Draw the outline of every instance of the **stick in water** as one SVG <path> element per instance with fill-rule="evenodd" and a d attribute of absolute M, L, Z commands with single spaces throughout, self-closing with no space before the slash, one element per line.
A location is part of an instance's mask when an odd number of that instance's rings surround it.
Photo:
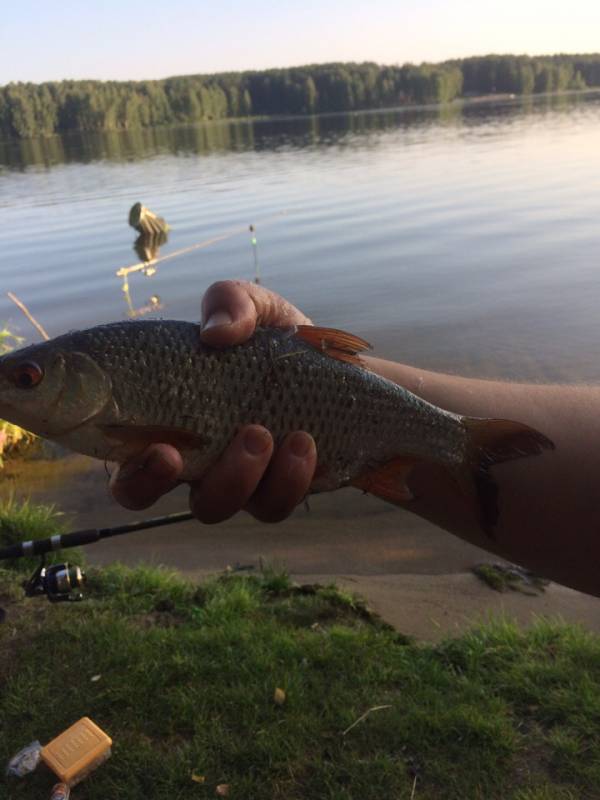
<path fill-rule="evenodd" d="M 50 338 L 48 334 L 43 327 L 32 315 L 23 302 L 18 299 L 12 292 L 6 292 L 9 299 L 14 302 L 45 340 L 49 340 Z"/>
<path fill-rule="evenodd" d="M 156 258 L 149 262 L 141 262 L 118 269 L 115 274 L 119 277 L 125 277 L 131 273 L 142 271 L 147 269 L 150 264 L 155 265 L 182 255 L 184 255 L 196 250 L 205 248 L 243 233 L 248 230 L 247 226 L 227 230 L 219 235 L 203 241 L 172 252 Z M 261 220 L 261 224 L 267 224 L 283 216 L 286 216 L 291 212 L 284 210 Z"/>

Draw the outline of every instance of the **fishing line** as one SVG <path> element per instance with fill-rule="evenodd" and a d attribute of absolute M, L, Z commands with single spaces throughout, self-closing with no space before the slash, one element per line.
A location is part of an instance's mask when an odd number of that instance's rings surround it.
<path fill-rule="evenodd" d="M 128 266 L 119 268 L 115 274 L 119 277 L 125 277 L 131 273 L 142 271 L 148 268 L 148 266 L 160 263 L 191 252 L 196 250 L 205 248 L 213 244 L 223 241 L 232 237 L 246 232 L 249 229 L 245 226 L 226 231 L 219 235 L 203 241 L 175 251 L 159 257 L 149 262 L 142 262 Z M 290 213 L 288 210 L 284 210 L 261 220 L 261 224 L 266 224 L 273 220 L 277 219 Z M 253 229 L 255 226 L 249 226 Z"/>
<path fill-rule="evenodd" d="M 249 227 L 249 231 L 251 235 L 251 243 L 253 250 L 254 265 L 255 273 L 255 277 L 254 281 L 257 285 L 261 283 L 258 259 L 256 230 L 255 227 L 252 223 Z"/>

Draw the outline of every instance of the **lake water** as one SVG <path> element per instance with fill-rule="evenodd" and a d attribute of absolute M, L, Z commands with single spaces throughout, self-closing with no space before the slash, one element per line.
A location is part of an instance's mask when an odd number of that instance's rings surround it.
<path fill-rule="evenodd" d="M 600 95 L 585 95 L 491 104 L 243 123 L 218 123 L 141 132 L 0 144 L 0 319 L 33 341 L 38 336 L 3 293 L 13 290 L 53 336 L 73 328 L 127 317 L 128 305 L 116 269 L 140 261 L 132 249 L 135 233 L 127 224 L 128 209 L 138 200 L 165 217 L 173 228 L 161 255 L 226 234 L 222 240 L 159 265 L 155 275 L 133 274 L 129 280 L 131 307 L 145 306 L 151 294 L 160 296 L 164 317 L 198 319 L 201 292 L 214 280 L 229 277 L 254 278 L 254 263 L 248 224 L 256 225 L 261 281 L 288 297 L 319 323 L 344 328 L 370 339 L 378 354 L 424 366 L 474 375 L 577 382 L 600 380 Z"/>

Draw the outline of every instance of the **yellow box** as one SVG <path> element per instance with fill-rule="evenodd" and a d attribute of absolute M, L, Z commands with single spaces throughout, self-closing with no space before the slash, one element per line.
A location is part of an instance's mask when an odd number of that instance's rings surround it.
<path fill-rule="evenodd" d="M 87 717 L 83 717 L 77 722 L 45 746 L 41 752 L 41 757 L 45 764 L 64 782 L 73 787 L 110 756 L 112 739 Z"/>

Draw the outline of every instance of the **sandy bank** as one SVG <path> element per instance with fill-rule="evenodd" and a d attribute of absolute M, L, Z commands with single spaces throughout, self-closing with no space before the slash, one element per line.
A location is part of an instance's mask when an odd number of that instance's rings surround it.
<path fill-rule="evenodd" d="M 351 489 L 310 498 L 310 511 L 300 506 L 288 520 L 274 527 L 260 523 L 243 513 L 215 527 L 192 522 L 107 540 L 85 549 L 90 563 L 101 566 L 117 560 L 129 565 L 143 563 L 167 565 L 197 578 L 230 568 L 257 569 L 261 561 L 285 568 L 300 582 L 335 582 L 366 597 L 375 610 L 404 633 L 432 641 L 459 632 L 488 615 L 504 614 L 525 625 L 538 615 L 558 616 L 600 633 L 600 600 L 552 583 L 542 595 L 532 597 L 517 592 L 497 593 L 479 581 L 469 570 L 480 561 L 498 561 L 497 557 L 462 541 L 411 514 Z M 187 491 L 182 486 L 147 512 L 129 512 L 114 503 L 107 492 L 107 476 L 103 465 L 81 456 L 71 456 L 56 462 L 33 462 L 24 473 L 8 469 L 0 486 L 2 496 L 14 491 L 17 497 L 30 496 L 33 501 L 54 503 L 67 514 L 71 528 L 103 527 L 187 508 Z"/>

